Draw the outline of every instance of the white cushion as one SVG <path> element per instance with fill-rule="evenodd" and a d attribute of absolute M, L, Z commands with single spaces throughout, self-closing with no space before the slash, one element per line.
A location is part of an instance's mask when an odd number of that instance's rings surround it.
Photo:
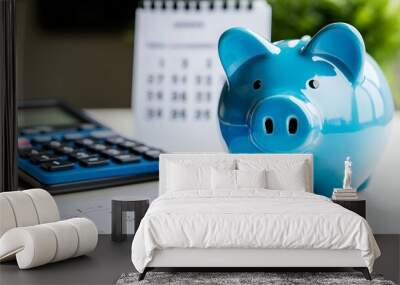
<path fill-rule="evenodd" d="M 237 188 L 267 188 L 267 183 L 266 170 L 236 170 L 236 174 Z"/>
<path fill-rule="evenodd" d="M 36 212 L 38 216 L 38 220 L 39 224 L 54 222 L 60 219 L 59 211 L 54 199 L 52 197 L 48 192 L 42 189 L 30 189 L 28 190 L 24 190 L 23 193 L 28 194 L 32 200 L 35 207 Z"/>
<path fill-rule="evenodd" d="M 10 203 L 7 198 L 0 194 L 0 237 L 7 231 L 17 226 L 16 221 L 13 210 Z"/>
<path fill-rule="evenodd" d="M 237 164 L 239 170 L 266 170 L 267 186 L 268 189 L 278 190 L 299 191 L 305 191 L 312 188 L 308 185 L 313 181 L 309 181 L 308 177 L 311 177 L 309 165 L 303 160 L 284 160 L 284 161 L 277 159 L 238 159 Z"/>
<path fill-rule="evenodd" d="M 169 166 L 168 189 L 171 191 L 181 191 L 197 189 L 210 189 L 210 173 L 211 167 L 201 167 L 190 165 L 186 165 L 188 166 L 172 163 Z"/>
<path fill-rule="evenodd" d="M 82 255 L 87 253 L 95 249 L 98 241 L 98 234 L 97 229 L 95 225 L 91 220 L 84 218 L 75 218 L 64 221 L 71 224 L 76 230 L 79 238 L 78 247 L 74 255 L 74 257 Z"/>
<path fill-rule="evenodd" d="M 162 154 L 160 157 L 160 173 L 159 194 L 161 195 L 169 191 L 170 191 L 169 185 L 171 185 L 171 178 L 169 174 L 169 164 L 174 163 L 206 167 L 219 168 L 222 166 L 226 169 L 251 170 L 267 170 L 276 169 L 280 171 L 286 168 L 290 168 L 301 163 L 305 163 L 306 167 L 306 176 L 307 186 L 304 188 L 311 193 L 313 190 L 313 162 L 311 154 L 241 154 L 219 153 L 177 153 L 173 154 Z M 196 191 L 199 192 L 206 193 L 206 190 Z M 210 189 L 206 189 L 210 192 L 214 191 Z M 189 187 L 193 190 L 199 190 Z"/>
<path fill-rule="evenodd" d="M 201 190 L 211 190 L 211 168 L 222 169 L 235 169 L 235 160 L 229 159 L 210 160 L 209 158 L 200 158 L 195 159 L 179 159 L 168 161 L 166 168 L 166 187 L 167 191 Z"/>
<path fill-rule="evenodd" d="M 58 208 L 52 196 L 46 191 L 42 189 L 28 189 L 30 190 L 5 192 L 0 193 L 0 210 L 2 219 L 0 223 L 0 236 L 10 229 L 15 227 L 28 226 L 45 223 L 57 221 L 60 219 Z"/>
<path fill-rule="evenodd" d="M 214 190 L 229 190 L 231 191 L 236 189 L 236 170 L 224 169 L 218 169 L 212 168 L 211 173 L 211 178 L 212 184 L 211 188 Z"/>
<path fill-rule="evenodd" d="M 268 170 L 267 173 L 267 179 L 268 189 L 277 190 L 301 191 L 306 192 L 307 186 L 307 181 L 305 173 L 305 169 L 304 165 L 300 164 L 295 167 L 286 169 L 276 170 L 278 169 Z"/>
<path fill-rule="evenodd" d="M 20 269 L 26 269 L 42 265 L 51 262 L 55 255 L 57 250 L 57 240 L 52 230 L 42 225 L 35 225 L 37 226 L 21 227 L 17 227 L 6 232 L 0 239 L 0 260 L 3 261 L 3 259 L 8 260 L 16 257 L 18 265 Z"/>
<path fill-rule="evenodd" d="M 63 221 L 56 221 L 60 218 L 57 206 L 53 198 L 47 191 L 40 189 L 29 189 L 31 190 L 7 192 L 0 193 L 0 262 L 15 259 L 17 259 L 18 266 L 22 269 L 30 268 L 53 262 L 85 254 L 91 251 L 96 247 L 98 235 L 96 226 L 93 222 L 85 218 L 76 218 Z"/>
<path fill-rule="evenodd" d="M 36 267 L 47 263 L 59 261 L 68 258 L 74 257 L 85 254 L 93 250 L 97 244 L 98 235 L 97 230 L 93 222 L 85 218 L 76 218 L 52 223 L 25 227 L 17 227 L 6 232 L 0 239 L 0 261 L 4 261 L 16 257 L 18 265 L 20 269 L 26 269 Z"/>
<path fill-rule="evenodd" d="M 50 228 L 53 233 L 55 234 L 57 242 L 60 246 L 57 246 L 56 254 L 50 262 L 55 262 L 69 258 L 74 256 L 77 251 L 79 242 L 79 238 L 78 233 L 68 220 L 64 221 L 60 221 L 52 223 L 44 224 L 43 226 Z"/>
<path fill-rule="evenodd" d="M 38 216 L 34 205 L 32 200 L 29 195 L 21 191 L 15 191 L 11 192 L 4 192 L 0 194 L 9 201 L 15 217 L 17 227 L 25 226 L 29 226 L 38 224 L 39 222 Z"/>
<path fill-rule="evenodd" d="M 213 168 L 211 172 L 212 180 L 212 190 L 220 190 L 231 191 L 238 190 L 244 188 L 267 188 L 266 170 L 235 170 L 217 169 Z"/>

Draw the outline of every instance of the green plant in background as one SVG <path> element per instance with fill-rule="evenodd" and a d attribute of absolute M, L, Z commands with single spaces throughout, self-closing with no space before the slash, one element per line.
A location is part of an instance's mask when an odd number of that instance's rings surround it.
<path fill-rule="evenodd" d="M 376 59 L 383 69 L 390 84 L 397 107 L 400 107 L 400 86 L 399 82 L 400 76 L 400 0 L 267 0 L 272 7 L 272 41 L 290 38 L 298 38 L 304 35 L 313 35 L 321 28 L 329 23 L 341 21 L 349 23 L 356 27 L 363 36 L 368 53 Z"/>

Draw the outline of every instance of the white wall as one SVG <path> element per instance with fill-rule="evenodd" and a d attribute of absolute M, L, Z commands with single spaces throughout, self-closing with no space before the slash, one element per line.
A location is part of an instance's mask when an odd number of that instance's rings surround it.
<path fill-rule="evenodd" d="M 391 133 L 388 145 L 387 146 L 372 178 L 370 185 L 364 192 L 360 194 L 360 197 L 367 200 L 367 219 L 371 226 L 374 233 L 383 234 L 400 234 L 400 112 L 397 112 L 393 120 Z"/>

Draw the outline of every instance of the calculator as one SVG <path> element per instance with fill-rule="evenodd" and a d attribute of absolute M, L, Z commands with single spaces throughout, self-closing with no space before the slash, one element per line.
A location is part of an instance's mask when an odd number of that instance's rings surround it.
<path fill-rule="evenodd" d="M 163 151 L 135 140 L 129 139 L 118 134 L 111 129 L 93 119 L 80 110 L 62 101 L 48 100 L 50 101 L 32 101 L 19 104 L 17 116 L 18 126 L 18 158 L 19 176 L 23 182 L 31 187 L 41 187 L 55 194 L 102 188 L 134 183 L 157 180 L 159 167 L 159 156 Z"/>

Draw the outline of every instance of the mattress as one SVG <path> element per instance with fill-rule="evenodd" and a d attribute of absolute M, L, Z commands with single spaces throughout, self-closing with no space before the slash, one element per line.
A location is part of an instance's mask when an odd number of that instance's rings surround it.
<path fill-rule="evenodd" d="M 137 271 L 142 272 L 153 258 L 156 250 L 176 248 L 183 249 L 217 249 L 222 248 L 241 249 L 321 249 L 344 250 L 359 250 L 366 266 L 372 271 L 374 260 L 379 256 L 380 252 L 368 223 L 360 216 L 332 202 L 328 198 L 314 194 L 305 192 L 268 190 L 264 189 L 242 189 L 238 191 L 222 191 L 218 193 L 210 193 L 194 191 L 167 192 L 154 201 L 140 224 L 132 244 L 132 261 Z"/>

